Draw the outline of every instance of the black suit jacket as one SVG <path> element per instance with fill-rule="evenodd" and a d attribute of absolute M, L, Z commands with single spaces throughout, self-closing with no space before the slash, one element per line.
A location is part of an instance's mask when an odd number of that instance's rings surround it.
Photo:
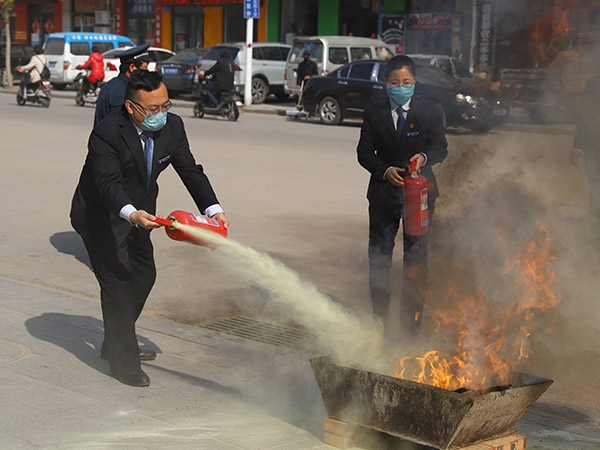
<path fill-rule="evenodd" d="M 114 111 L 93 129 L 88 142 L 88 152 L 77 187 L 73 196 L 70 216 L 73 227 L 84 239 L 102 245 L 118 245 L 122 243 L 133 226 L 118 215 L 125 204 L 129 204 L 155 215 L 158 192 L 157 179 L 160 173 L 170 165 L 174 167 L 200 211 L 219 202 L 201 165 L 197 164 L 190 150 L 183 123 L 180 117 L 169 113 L 166 125 L 153 135 L 154 143 L 153 165 L 148 188 L 146 177 L 146 163 L 140 138 L 124 106 Z"/>
<path fill-rule="evenodd" d="M 382 205 L 396 206 L 403 203 L 402 196 L 402 187 L 392 186 L 384 177 L 385 171 L 391 166 L 406 167 L 411 157 L 419 153 L 424 153 L 427 157 L 427 164 L 421 168 L 421 173 L 428 179 L 429 197 L 432 202 L 438 195 L 437 183 L 431 167 L 447 157 L 447 143 L 441 109 L 437 104 L 417 96 L 413 96 L 401 136 L 398 137 L 392 116 L 389 98 L 383 96 L 365 107 L 359 142 L 357 147 L 358 161 L 371 175 L 367 192 L 367 197 L 371 203 Z"/>

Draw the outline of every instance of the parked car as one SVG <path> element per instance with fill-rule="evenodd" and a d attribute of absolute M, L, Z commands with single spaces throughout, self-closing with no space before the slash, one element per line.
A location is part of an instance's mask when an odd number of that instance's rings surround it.
<path fill-rule="evenodd" d="M 409 55 L 414 61 L 418 71 L 423 66 L 430 66 L 438 70 L 445 76 L 465 84 L 476 95 L 487 98 L 492 107 L 495 119 L 497 123 L 501 123 L 508 118 L 510 111 L 509 103 L 504 94 L 500 91 L 499 86 L 494 88 L 490 80 L 474 76 L 466 66 L 459 60 L 446 55 L 416 54 L 414 55 Z"/>
<path fill-rule="evenodd" d="M 208 53 L 208 48 L 190 48 L 179 51 L 174 55 L 167 59 L 161 61 L 157 61 L 155 70 L 162 74 L 164 83 L 168 90 L 171 97 L 175 97 L 179 94 L 184 93 L 191 93 L 194 79 L 202 58 Z"/>
<path fill-rule="evenodd" d="M 104 81 L 106 82 L 119 75 L 120 60 L 118 55 L 125 50 L 132 48 L 133 47 L 128 46 L 117 49 L 113 49 L 105 52 L 103 54 L 105 66 L 105 74 Z M 155 71 L 157 62 L 163 61 L 175 55 L 175 52 L 166 49 L 155 47 L 148 47 L 148 53 L 153 62 L 150 62 L 148 66 L 148 70 Z"/>
<path fill-rule="evenodd" d="M 27 44 L 17 43 L 11 43 L 10 62 L 13 77 L 13 81 L 20 81 L 22 74 L 14 70 L 19 66 L 27 64 L 33 55 L 34 54 L 33 47 Z M 4 42 L 0 48 L 0 84 L 3 88 L 8 86 L 8 78 L 5 64 L 6 58 L 6 45 Z"/>
<path fill-rule="evenodd" d="M 253 44 L 252 61 L 252 102 L 256 104 L 263 103 L 270 94 L 274 94 L 280 99 L 288 97 L 284 90 L 284 79 L 285 63 L 291 47 L 285 44 L 262 42 Z M 202 60 L 199 70 L 205 71 L 214 65 L 222 49 L 227 49 L 239 70 L 235 71 L 234 90 L 240 95 L 244 94 L 246 52 L 246 43 L 233 43 L 231 44 L 221 44 L 211 47 L 209 52 Z"/>
<path fill-rule="evenodd" d="M 291 94 L 299 94 L 300 88 L 296 85 L 298 64 L 302 61 L 304 52 L 309 50 L 312 59 L 317 65 L 320 74 L 324 75 L 350 62 L 361 60 L 377 59 L 382 60 L 391 59 L 394 55 L 394 48 L 380 40 L 371 38 L 351 36 L 297 36 L 292 39 L 292 49 L 289 53 L 285 67 L 285 92 Z"/>
<path fill-rule="evenodd" d="M 322 123 L 336 125 L 346 118 L 360 118 L 367 103 L 374 100 L 378 95 L 385 95 L 384 77 L 386 61 L 370 60 L 350 63 L 324 76 L 314 77 L 307 82 L 302 97 L 302 103 L 305 111 L 318 117 Z M 417 68 L 415 94 L 439 103 L 445 114 L 446 125 L 456 127 L 465 126 L 476 132 L 487 132 L 493 127 L 493 114 L 487 98 L 474 96 L 472 91 L 462 83 L 444 76 L 433 67 L 426 66 Z"/>

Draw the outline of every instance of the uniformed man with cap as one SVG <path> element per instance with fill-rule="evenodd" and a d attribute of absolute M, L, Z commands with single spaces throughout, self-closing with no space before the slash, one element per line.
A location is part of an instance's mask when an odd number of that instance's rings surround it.
<path fill-rule="evenodd" d="M 102 87 L 96 103 L 94 126 L 106 117 L 113 110 L 121 107 L 125 102 L 125 95 L 127 83 L 132 72 L 139 69 L 148 70 L 148 63 L 152 61 L 147 51 L 150 45 L 149 42 L 141 45 L 123 51 L 118 54 L 121 64 L 119 70 L 119 75 L 111 80 Z"/>

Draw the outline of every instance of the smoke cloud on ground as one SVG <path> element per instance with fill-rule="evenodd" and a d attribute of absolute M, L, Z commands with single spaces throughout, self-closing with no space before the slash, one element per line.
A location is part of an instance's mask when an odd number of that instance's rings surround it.
<path fill-rule="evenodd" d="M 517 317 L 522 322 L 502 330 L 512 334 L 510 342 L 522 335 L 520 325 L 525 326 L 529 334 L 525 342 L 530 353 L 529 358 L 522 360 L 514 369 L 536 372 L 543 376 L 573 377 L 573 368 L 580 367 L 582 373 L 592 373 L 600 368 L 598 364 L 600 305 L 596 299 L 600 281 L 597 275 L 599 233 L 590 228 L 587 218 L 587 185 L 583 165 L 571 166 L 567 157 L 572 147 L 572 131 L 545 127 L 542 134 L 522 133 L 481 140 L 471 148 L 452 148 L 450 159 L 438 168 L 440 187 L 443 195 L 438 202 L 430 252 L 430 283 L 432 295 L 428 305 L 431 318 L 437 306 L 447 300 L 451 288 L 475 296 L 478 308 L 485 302 L 492 313 L 491 321 L 481 328 L 482 313 L 474 314 L 470 330 L 479 340 L 478 345 L 487 344 L 483 337 L 490 327 L 504 323 L 517 306 L 532 299 L 541 308 L 533 308 L 530 321 Z M 535 243 L 543 257 L 535 262 L 536 266 L 517 266 L 514 261 L 530 246 L 533 251 Z M 547 277 L 536 284 L 525 286 L 519 271 L 537 272 Z M 448 346 L 448 329 L 441 328 L 433 334 L 431 345 Z M 511 349 L 507 347 L 505 358 L 511 358 Z M 546 308 L 548 302 L 556 306 Z M 459 303 L 456 308 L 465 307 Z"/>

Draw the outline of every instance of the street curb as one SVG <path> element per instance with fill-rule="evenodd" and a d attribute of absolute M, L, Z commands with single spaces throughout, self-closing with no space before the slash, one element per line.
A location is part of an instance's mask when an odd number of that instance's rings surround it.
<path fill-rule="evenodd" d="M 287 106 L 281 105 L 273 106 L 261 104 L 259 105 L 243 106 L 242 112 L 256 113 L 261 114 L 282 115 L 278 112 Z M 52 90 L 52 96 L 56 98 L 62 98 L 67 99 L 74 98 L 76 92 L 72 91 L 64 91 Z M 186 107 L 193 108 L 194 100 L 172 99 L 173 105 L 179 107 Z M 0 87 L 0 93 L 16 95 L 18 88 L 16 87 L 12 88 Z"/>

